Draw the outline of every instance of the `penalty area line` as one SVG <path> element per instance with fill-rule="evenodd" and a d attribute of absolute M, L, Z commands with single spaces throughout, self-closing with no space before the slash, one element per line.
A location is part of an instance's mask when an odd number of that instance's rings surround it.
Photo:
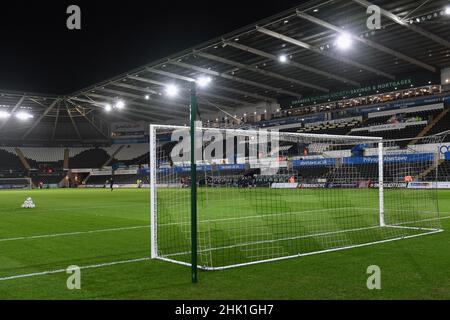
<path fill-rule="evenodd" d="M 27 278 L 32 277 L 48 275 L 60 273 L 64 273 L 68 270 L 66 269 L 55 269 L 57 270 L 52 270 L 32 273 L 26 274 L 13 275 L 13 276 L 0 277 L 0 281 L 5 281 L 23 278 Z M 140 258 L 125 260 L 111 262 L 89 265 L 80 267 L 80 270 L 90 269 L 118 265 L 130 263 L 146 261 L 152 259 L 149 257 L 143 257 L 145 258 Z"/>
<path fill-rule="evenodd" d="M 31 236 L 14 237 L 8 238 L 0 238 L 0 242 L 16 241 L 21 240 L 27 240 L 45 238 L 51 238 L 58 237 L 71 236 L 85 234 L 91 234 L 107 232 L 121 231 L 148 228 L 151 226 L 149 225 L 143 225 L 143 226 L 121 227 L 117 228 L 101 229 L 86 231 L 69 232 L 65 233 L 48 234 Z"/>

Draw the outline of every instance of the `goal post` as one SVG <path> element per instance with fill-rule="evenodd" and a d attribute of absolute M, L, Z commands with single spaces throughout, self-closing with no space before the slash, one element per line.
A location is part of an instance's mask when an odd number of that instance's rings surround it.
<path fill-rule="evenodd" d="M 437 162 L 434 154 L 424 147 L 400 148 L 401 143 L 373 137 L 343 136 L 280 132 L 267 130 L 246 130 L 207 128 L 198 126 L 195 130 L 195 172 L 197 193 L 192 198 L 191 133 L 189 127 L 158 125 L 150 125 L 150 138 L 151 257 L 192 267 L 193 252 L 197 260 L 197 267 L 204 270 L 216 270 L 370 245 L 441 232 L 435 187 L 431 178 L 425 176 Z M 197 221 L 192 219 L 193 201 L 197 209 Z M 193 241 L 192 230 L 197 231 L 197 241 Z"/>
<path fill-rule="evenodd" d="M 378 145 L 378 168 L 379 172 L 378 177 L 379 201 L 380 226 L 383 227 L 385 226 L 384 213 L 384 163 L 383 159 L 384 155 L 383 150 L 383 142 L 379 142 Z"/>
<path fill-rule="evenodd" d="M 31 178 L 27 177 L 21 177 L 17 178 L 14 177 L 10 178 L 0 178 L 0 190 L 3 189 L 32 189 L 32 182 Z"/>

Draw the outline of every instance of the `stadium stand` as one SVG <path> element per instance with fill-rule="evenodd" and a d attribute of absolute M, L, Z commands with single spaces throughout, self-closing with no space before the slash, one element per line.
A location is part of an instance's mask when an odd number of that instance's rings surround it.
<path fill-rule="evenodd" d="M 450 114 L 449 109 L 444 110 L 445 114 L 427 133 L 427 135 L 431 135 L 436 134 L 449 130 L 450 126 Z M 448 136 L 446 141 L 450 141 L 449 138 Z"/>
<path fill-rule="evenodd" d="M 9 170 L 20 171 L 24 170 L 24 168 L 19 158 L 12 147 L 4 147 L 0 148 L 0 169 L 3 170 Z"/>
<path fill-rule="evenodd" d="M 423 178 L 424 180 L 428 180 L 432 181 L 436 179 L 438 181 L 447 181 L 450 177 L 450 160 L 442 160 L 438 166 L 437 173 L 437 177 L 436 174 L 436 170 L 434 169 L 429 170 L 425 176 Z"/>
<path fill-rule="evenodd" d="M 83 151 L 75 156 L 70 158 L 70 168 L 99 168 L 103 166 L 110 158 L 110 156 L 104 149 L 100 148 L 93 148 L 95 149 L 90 149 Z"/>

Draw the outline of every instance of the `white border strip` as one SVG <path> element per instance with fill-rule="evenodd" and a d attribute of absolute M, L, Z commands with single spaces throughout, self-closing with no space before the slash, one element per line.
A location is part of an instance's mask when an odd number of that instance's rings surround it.
<path fill-rule="evenodd" d="M 31 277 L 47 275 L 60 273 L 64 273 L 68 270 L 66 269 L 56 269 L 58 270 L 53 270 L 33 273 L 16 275 L 3 277 L 0 277 L 0 281 L 4 281 Z M 145 258 L 140 258 L 125 260 L 110 262 L 91 265 L 83 266 L 80 267 L 80 269 L 88 269 L 99 268 L 109 266 L 124 264 L 129 263 L 146 261 L 152 259 L 149 257 L 143 257 Z"/>
<path fill-rule="evenodd" d="M 142 226 L 124 227 L 118 228 L 102 229 L 87 231 L 70 232 L 66 233 L 48 234 L 43 235 L 27 236 L 7 238 L 0 238 L 0 242 L 4 242 L 22 240 L 38 239 L 45 238 L 61 237 L 85 234 L 91 234 L 107 232 L 119 231 L 139 229 L 145 228 L 149 228 L 151 226 L 149 225 L 144 225 Z"/>
<path fill-rule="evenodd" d="M 329 249 L 318 251 L 306 253 L 297 253 L 299 254 L 270 259 L 255 261 L 244 263 L 220 267 L 212 267 L 198 266 L 199 269 L 207 271 L 223 270 L 233 268 L 252 265 L 283 260 L 312 255 L 324 253 L 362 247 L 390 242 L 400 240 L 418 237 L 442 232 L 445 231 L 441 229 L 437 229 L 434 231 L 413 235 L 400 237 L 389 239 L 366 243 L 336 248 Z M 158 259 L 175 263 L 187 266 L 191 266 L 191 264 L 170 259 L 158 257 Z"/>

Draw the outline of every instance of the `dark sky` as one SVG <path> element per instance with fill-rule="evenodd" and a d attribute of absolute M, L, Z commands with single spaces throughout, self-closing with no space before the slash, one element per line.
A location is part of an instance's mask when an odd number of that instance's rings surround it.
<path fill-rule="evenodd" d="M 168 0 L 162 1 L 148 0 L 106 1 L 102 0 L 76 1 L 57 0 L 23 1 L 16 0 L 12 4 L 0 3 L 0 90 L 8 90 L 58 94 L 67 94 L 179 51 L 229 32 L 297 5 L 305 1 L 283 0 L 272 1 L 262 0 L 184 0 Z M 66 9 L 71 3 L 81 6 L 82 16 L 82 31 L 69 31 L 66 27 Z"/>

